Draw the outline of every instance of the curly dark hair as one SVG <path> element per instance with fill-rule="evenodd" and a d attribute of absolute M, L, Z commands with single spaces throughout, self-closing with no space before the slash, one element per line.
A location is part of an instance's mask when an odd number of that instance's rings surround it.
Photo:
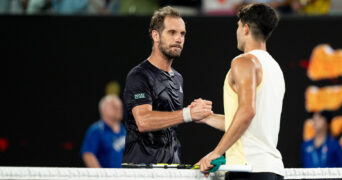
<path fill-rule="evenodd" d="M 253 36 L 258 40 L 266 41 L 271 35 L 275 28 L 278 24 L 279 20 L 279 17 L 276 11 L 271 7 L 263 3 L 252 3 L 247 5 L 240 8 L 237 15 L 239 19 L 243 25 L 248 24 L 251 30 Z"/>

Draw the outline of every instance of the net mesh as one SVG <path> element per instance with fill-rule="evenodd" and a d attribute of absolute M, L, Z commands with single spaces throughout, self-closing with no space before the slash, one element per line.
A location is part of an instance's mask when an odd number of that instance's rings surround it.
<path fill-rule="evenodd" d="M 216 180 L 224 179 L 225 172 L 221 171 L 211 174 L 209 178 L 205 178 L 198 170 L 174 169 L 126 169 L 124 168 L 120 169 L 98 168 L 57 168 L 35 167 L 0 167 L 0 179 L 19 180 L 27 179 L 34 180 L 67 180 L 65 179 L 74 180 L 107 180 L 111 179 L 120 180 L 145 180 L 149 179 L 174 180 L 209 180 L 207 179 Z M 285 169 L 285 179 L 313 179 L 317 180 L 322 179 L 342 179 L 342 168 L 315 168 L 309 169 L 293 168 Z"/>

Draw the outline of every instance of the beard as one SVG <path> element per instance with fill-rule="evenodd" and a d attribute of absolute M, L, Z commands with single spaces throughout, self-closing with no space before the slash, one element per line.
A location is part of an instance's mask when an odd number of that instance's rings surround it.
<path fill-rule="evenodd" d="M 168 47 L 170 48 L 168 48 L 164 46 L 168 46 L 161 40 L 158 47 L 159 49 L 166 58 L 170 60 L 180 57 L 182 50 L 183 47 L 181 45 L 175 44 Z M 179 47 L 180 49 L 181 50 L 177 51 L 172 50 L 172 47 Z"/>

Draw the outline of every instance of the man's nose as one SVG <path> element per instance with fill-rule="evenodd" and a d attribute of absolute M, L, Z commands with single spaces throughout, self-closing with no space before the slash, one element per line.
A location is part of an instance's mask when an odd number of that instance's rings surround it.
<path fill-rule="evenodd" d="M 176 42 L 177 43 L 182 43 L 182 37 L 179 33 L 177 36 L 176 34 L 176 40 L 175 38 Z"/>

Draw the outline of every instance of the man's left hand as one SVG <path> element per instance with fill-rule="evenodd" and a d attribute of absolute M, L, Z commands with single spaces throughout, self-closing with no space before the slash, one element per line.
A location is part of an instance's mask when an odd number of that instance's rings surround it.
<path fill-rule="evenodd" d="M 210 153 L 204 157 L 197 163 L 195 164 L 200 166 L 200 170 L 203 174 L 204 172 L 205 177 L 208 177 L 210 173 L 209 170 L 214 166 L 212 165 L 211 164 L 212 160 L 216 159 L 220 157 L 220 155 L 213 152 Z"/>

